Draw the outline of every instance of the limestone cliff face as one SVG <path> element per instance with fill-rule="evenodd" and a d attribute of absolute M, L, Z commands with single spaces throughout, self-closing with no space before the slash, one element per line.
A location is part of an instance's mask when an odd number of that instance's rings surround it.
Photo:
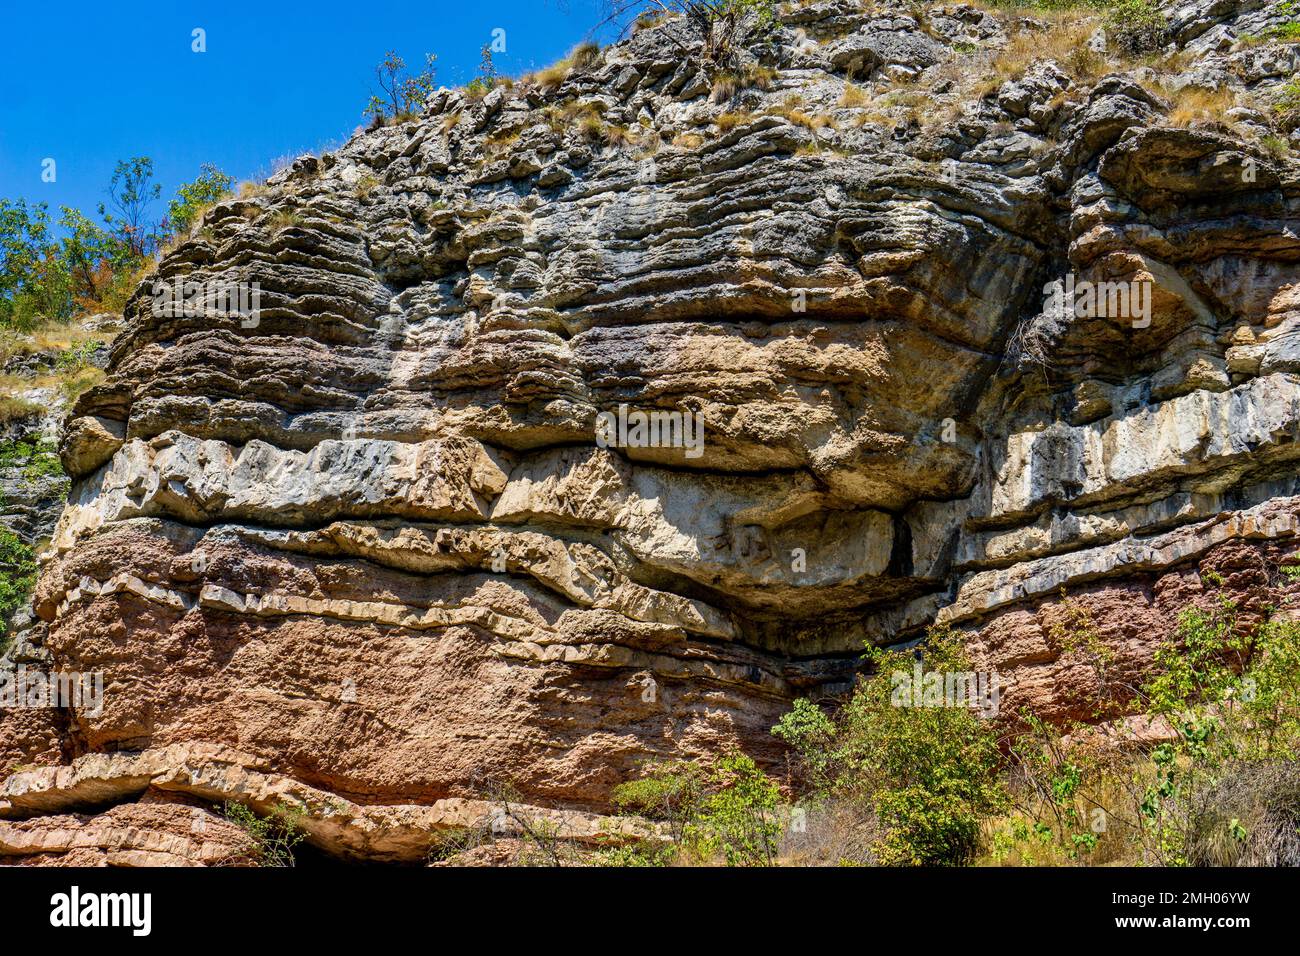
<path fill-rule="evenodd" d="M 69 714 L 66 767 L 18 772 L 5 783 L 0 850 L 50 862 L 69 852 L 200 862 L 221 854 L 174 827 L 175 801 L 241 800 L 261 810 L 285 798 L 307 806 L 311 840 L 333 854 L 419 860 L 431 834 L 475 815 L 485 776 L 504 777 L 583 840 L 626 826 L 602 817 L 610 790 L 647 758 L 706 757 L 734 744 L 773 764 L 781 755 L 769 729 L 795 696 L 847 688 L 864 645 L 912 641 L 937 621 L 967 632 L 974 657 L 1009 682 L 1003 705 L 1075 717 L 1081 669 L 1049 637 L 1063 587 L 1089 609 L 1123 669 L 1136 675 L 1211 567 L 1252 600 L 1267 600 L 1300 515 L 1300 167 L 1259 147 L 1264 105 L 1300 62 L 1300 45 L 1232 46 L 1280 20 L 1274 4 L 1193 2 L 1167 8 L 1178 58 L 1097 76 L 1042 58 L 1003 82 L 984 83 L 1000 50 L 1058 27 L 963 6 L 931 7 L 923 19 L 831 1 L 792 10 L 771 41 L 744 54 L 752 84 L 730 92 L 680 51 L 692 38 L 677 22 L 640 32 L 550 89 L 521 83 L 477 99 L 442 90 L 419 119 L 359 134 L 336 152 L 300 159 L 255 194 L 221 203 L 159 267 L 159 282 L 258 282 L 262 307 L 255 323 L 213 309 L 190 317 L 155 314 L 152 279 L 131 300 L 105 383 L 78 401 L 61 452 L 74 483 L 34 603 L 59 667 L 105 674 L 103 709 Z M 703 451 L 597 443 L 597 416 L 620 408 L 699 415 Z M 1145 290 L 1151 308 L 1088 316 L 1045 303 L 1045 285 L 1065 278 Z M 1186 83 L 1230 88 L 1254 104 L 1217 123 L 1174 125 L 1167 95 Z M 155 822 L 123 845 L 119 823 L 84 811 L 112 800 Z"/>

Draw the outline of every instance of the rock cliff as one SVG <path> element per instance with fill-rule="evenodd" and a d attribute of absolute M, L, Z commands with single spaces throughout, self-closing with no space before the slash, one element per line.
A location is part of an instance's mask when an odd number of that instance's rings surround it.
<path fill-rule="evenodd" d="M 831 696 L 849 686 L 865 644 L 901 645 L 938 623 L 965 633 L 975 660 L 1005 679 L 1003 706 L 1074 718 L 1084 670 L 1052 637 L 1065 593 L 1089 611 L 1122 672 L 1139 675 L 1180 608 L 1203 598 L 1209 571 L 1248 602 L 1269 600 L 1300 529 L 1300 170 L 1268 112 L 1300 61 L 1300 45 L 1247 42 L 1282 21 L 1275 3 L 1198 0 L 1168 5 L 1169 48 L 1145 57 L 1120 57 L 1096 22 L 935 5 L 912 14 L 838 0 L 789 8 L 774 33 L 722 76 L 702 69 L 678 20 L 641 30 L 557 78 L 437 94 L 418 118 L 361 132 L 336 151 L 300 158 L 261 187 L 215 206 L 130 300 L 104 382 L 76 402 L 60 447 L 72 487 L 35 594 L 47 652 L 60 669 L 104 675 L 102 708 L 0 714 L 7 778 L 0 801 L 0 851 L 34 861 L 207 862 L 227 858 L 221 819 L 201 827 L 215 801 L 305 806 L 311 842 L 334 856 L 420 861 L 436 833 L 483 817 L 483 780 L 502 777 L 576 840 L 623 839 L 628 823 L 607 818 L 609 791 L 649 758 L 706 757 L 737 745 L 771 767 L 782 759 L 770 728 L 797 695 Z M 159 283 L 258 283 L 258 314 L 157 309 Z M 599 416 L 659 412 L 703 424 L 700 449 L 603 435 Z M 1060 308 L 1061 289 L 1132 294 L 1116 307 Z M 1189 90 L 1232 99 L 1213 115 L 1188 115 Z M 60 753 L 38 748 L 33 722 L 56 719 Z"/>

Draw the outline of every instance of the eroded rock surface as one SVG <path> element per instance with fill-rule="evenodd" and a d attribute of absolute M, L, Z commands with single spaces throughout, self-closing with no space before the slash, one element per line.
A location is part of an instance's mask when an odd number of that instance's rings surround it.
<path fill-rule="evenodd" d="M 269 808 L 273 793 L 315 808 L 310 838 L 329 853 L 360 858 L 416 860 L 488 775 L 510 779 L 529 803 L 576 815 L 594 840 L 612 788 L 654 757 L 706 757 L 736 745 L 771 765 L 781 754 L 768 730 L 796 695 L 835 693 L 850 683 L 864 645 L 909 642 L 937 620 L 968 633 L 974 654 L 1010 682 L 1010 702 L 1075 717 L 1082 673 L 1049 638 L 1063 588 L 1080 596 L 1127 671 L 1139 673 L 1181 607 L 1206 597 L 1202 569 L 1228 568 L 1228 585 L 1249 600 L 1278 590 L 1277 563 L 1293 551 L 1300 512 L 1300 166 L 1259 146 L 1251 122 L 1172 125 L 1169 90 L 1210 76 L 1262 104 L 1295 69 L 1297 45 L 1236 46 L 1281 19 L 1273 4 L 1169 6 L 1177 60 L 1088 77 L 1044 57 L 981 93 L 990 60 L 1035 22 L 960 6 L 930 7 L 923 21 L 834 1 L 791 10 L 772 40 L 743 54 L 776 70 L 774 80 L 727 94 L 679 52 L 680 23 L 639 32 L 551 89 L 523 83 L 476 98 L 441 90 L 418 119 L 361 133 L 336 152 L 298 159 L 259 193 L 220 203 L 160 266 L 158 281 L 258 282 L 262 309 L 254 322 L 212 309 L 190 317 L 154 314 L 151 281 L 130 301 L 105 382 L 77 402 L 61 450 L 73 484 L 35 600 L 57 666 L 105 674 L 103 709 L 68 713 L 58 770 L 19 772 L 5 784 L 0 852 L 45 856 L 136 852 L 206 863 L 220 853 L 154 819 L 148 840 L 114 842 L 112 811 L 85 816 L 86 805 L 166 789 Z M 620 408 L 699 414 L 704 447 L 600 447 L 596 416 Z M 1066 276 L 1146 287 L 1150 312 L 1080 317 L 1045 305 L 1045 285 Z M 28 757 L 3 750 L 7 763 L 52 762 L 33 729 Z M 218 785 L 194 753 L 226 767 Z"/>

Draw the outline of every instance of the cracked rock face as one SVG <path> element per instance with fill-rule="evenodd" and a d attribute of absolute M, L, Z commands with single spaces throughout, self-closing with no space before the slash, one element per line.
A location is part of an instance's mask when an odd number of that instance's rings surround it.
<path fill-rule="evenodd" d="M 35 597 L 49 655 L 66 670 L 104 672 L 103 710 L 72 713 L 62 737 L 66 778 L 10 777 L 0 853 L 110 852 L 106 839 L 64 840 L 97 772 L 118 801 L 162 787 L 270 806 L 266 779 L 303 802 L 341 800 L 349 824 L 313 823 L 311 840 L 340 856 L 419 859 L 420 839 L 450 825 L 429 807 L 478 797 L 483 776 L 508 777 L 531 804 L 587 815 L 576 833 L 597 834 L 610 791 L 650 758 L 711 756 L 734 745 L 773 765 L 782 755 L 769 729 L 797 695 L 843 691 L 865 646 L 913 641 L 936 621 L 967 633 L 975 660 L 1000 672 L 1014 700 L 1054 717 L 1078 716 L 1079 670 L 1049 637 L 1063 587 L 1080 594 L 1125 670 L 1138 674 L 1182 606 L 1205 597 L 1199 570 L 1226 567 L 1227 587 L 1261 600 L 1297 533 L 1300 389 L 1300 167 L 1261 150 L 1240 127 L 1173 127 L 1162 91 L 1130 69 L 1087 80 L 1042 60 L 981 96 L 966 83 L 1027 24 L 962 6 L 932 7 L 925 21 L 839 2 L 801 6 L 751 58 L 777 70 L 773 82 L 723 95 L 676 47 L 690 38 L 675 22 L 636 34 L 554 87 L 499 87 L 479 100 L 441 90 L 418 119 L 361 133 L 336 152 L 297 160 L 258 193 L 220 203 L 159 267 L 158 282 L 258 283 L 256 321 L 210 308 L 192 316 L 156 314 L 150 279 L 130 302 L 105 383 L 79 399 L 61 449 L 74 484 Z M 1206 2 L 1169 8 L 1187 72 L 1221 70 L 1244 95 L 1265 98 L 1288 75 L 1206 37 L 1259 31 L 1274 15 L 1265 3 L 1235 17 Z M 704 447 L 598 441 L 598 416 L 623 410 L 701 421 Z M 1066 277 L 1145 290 L 1146 314 L 1061 312 L 1045 303 L 1045 286 Z M 236 775 L 220 786 L 174 782 L 197 746 Z M 207 862 L 219 849 L 175 838 L 162 817 L 148 852 Z M 927 100 L 919 118 L 889 93 L 900 80 Z"/>

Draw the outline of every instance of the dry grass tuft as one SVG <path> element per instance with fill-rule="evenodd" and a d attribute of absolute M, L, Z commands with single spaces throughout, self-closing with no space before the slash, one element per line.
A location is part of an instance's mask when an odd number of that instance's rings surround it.
<path fill-rule="evenodd" d="M 1189 85 L 1165 94 L 1172 104 L 1167 119 L 1170 125 L 1184 128 L 1207 123 L 1225 123 L 1224 114 L 1236 104 L 1236 94 L 1229 88 L 1224 87 L 1213 89 Z"/>
<path fill-rule="evenodd" d="M 1023 30 L 1015 35 L 993 62 L 991 76 L 980 84 L 987 94 L 989 83 L 995 89 L 1006 81 L 1018 79 L 1037 61 L 1054 60 L 1063 70 L 1080 80 L 1090 80 L 1117 66 L 1107 55 L 1090 49 L 1087 42 L 1099 24 L 1096 19 L 1067 11 L 1048 17 L 1052 21 L 1047 30 Z"/>
<path fill-rule="evenodd" d="M 572 70 L 572 62 L 566 58 L 540 70 L 533 75 L 533 79 L 540 88 L 547 90 L 557 87 L 568 78 Z"/>
<path fill-rule="evenodd" d="M 716 121 L 721 133 L 726 134 L 750 121 L 753 117 L 752 113 L 748 111 L 740 111 L 736 112 L 728 112 L 719 116 Z"/>
<path fill-rule="evenodd" d="M 859 86 L 851 82 L 846 84 L 840 101 L 840 105 L 846 108 L 859 108 L 864 106 L 870 102 L 871 98 L 869 94 Z"/>

